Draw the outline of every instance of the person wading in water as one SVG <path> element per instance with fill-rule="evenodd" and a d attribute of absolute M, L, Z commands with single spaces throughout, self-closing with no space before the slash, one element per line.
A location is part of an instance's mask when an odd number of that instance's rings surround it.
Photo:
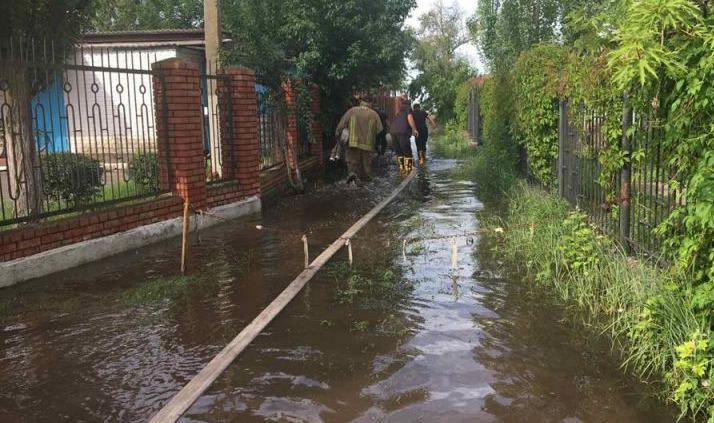
<path fill-rule="evenodd" d="M 422 167 L 426 161 L 426 147 L 429 135 L 427 120 L 432 126 L 436 126 L 428 113 L 422 110 L 419 104 L 414 104 L 412 114 L 418 134 L 416 136 L 416 143 L 419 163 Z"/>
<path fill-rule="evenodd" d="M 352 108 L 347 111 L 340 121 L 336 129 L 336 137 L 339 138 L 345 129 L 349 129 L 349 137 L 347 146 L 346 159 L 349 174 L 347 182 L 355 182 L 358 178 L 363 181 L 370 181 L 372 174 L 371 165 L 375 150 L 375 141 L 378 133 L 382 132 L 383 128 L 379 115 L 371 108 L 367 98 L 363 98 L 360 105 Z"/>
<path fill-rule="evenodd" d="M 412 112 L 411 106 L 409 101 L 404 99 L 400 110 L 393 120 L 390 129 L 393 141 L 395 153 L 397 157 L 397 161 L 399 168 L 403 173 L 407 173 L 411 171 L 413 167 L 413 155 L 410 136 L 418 137 L 418 133 Z"/>

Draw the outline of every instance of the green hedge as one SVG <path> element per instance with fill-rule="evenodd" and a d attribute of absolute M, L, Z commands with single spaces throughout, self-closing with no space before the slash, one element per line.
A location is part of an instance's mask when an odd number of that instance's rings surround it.
<path fill-rule="evenodd" d="M 101 191 L 102 183 L 103 169 L 100 162 L 85 155 L 72 153 L 52 153 L 42 157 L 43 188 L 50 198 L 66 201 L 75 205 L 90 203 L 95 196 Z"/>

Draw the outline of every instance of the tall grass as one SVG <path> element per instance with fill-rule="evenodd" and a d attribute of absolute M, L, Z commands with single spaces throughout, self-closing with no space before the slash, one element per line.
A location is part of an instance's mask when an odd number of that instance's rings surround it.
<path fill-rule="evenodd" d="M 519 183 L 509 192 L 509 210 L 504 219 L 490 223 L 505 227 L 501 241 L 508 263 L 521 268 L 528 280 L 549 286 L 565 304 L 572 305 L 587 326 L 598 332 L 608 335 L 622 359 L 623 366 L 643 380 L 658 382 L 664 396 L 681 406 L 683 416 L 714 419 L 714 392 L 710 383 L 714 380 L 714 343 L 709 322 L 693 306 L 692 292 L 685 276 L 674 273 L 666 268 L 654 266 L 648 258 L 629 256 L 607 238 L 598 234 L 587 222 L 582 214 L 570 211 L 566 203 L 542 189 Z M 694 345 L 693 339 L 709 340 L 709 348 L 702 342 L 694 354 L 683 352 L 686 345 Z"/>
<path fill-rule="evenodd" d="M 454 170 L 457 177 L 476 181 L 480 188 L 480 194 L 485 197 L 499 196 L 507 191 L 517 181 L 512 152 L 502 148 L 498 143 L 487 142 L 483 145 L 477 147 L 467 139 L 465 133 L 452 129 L 447 129 L 444 133 L 436 136 L 432 145 L 432 150 L 436 155 L 444 158 L 461 160 L 461 164 Z"/>

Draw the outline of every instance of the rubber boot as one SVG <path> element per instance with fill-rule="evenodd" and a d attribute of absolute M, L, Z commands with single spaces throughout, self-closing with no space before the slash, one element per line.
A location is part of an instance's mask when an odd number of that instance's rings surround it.
<path fill-rule="evenodd" d="M 405 158 L 401 156 L 397 156 L 397 162 L 400 173 L 405 173 L 406 170 L 405 165 Z"/>
<path fill-rule="evenodd" d="M 418 152 L 419 160 L 419 164 L 420 166 L 424 166 L 426 161 L 426 152 L 424 151 L 420 151 Z"/>
<path fill-rule="evenodd" d="M 410 174 L 413 169 L 413 158 L 411 157 L 407 157 L 403 160 L 405 160 L 405 171 L 408 175 L 409 172 Z"/>

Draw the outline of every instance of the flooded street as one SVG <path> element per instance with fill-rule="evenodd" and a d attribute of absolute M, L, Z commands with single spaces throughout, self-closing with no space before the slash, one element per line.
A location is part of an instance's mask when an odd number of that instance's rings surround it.
<path fill-rule="evenodd" d="M 451 235 L 477 231 L 484 207 L 472 182 L 453 179 L 449 170 L 457 163 L 434 159 L 408 190 L 353 239 L 355 269 L 347 267 L 347 252 L 340 252 L 185 414 L 184 422 L 444 422 L 672 422 L 671 410 L 648 402 L 642 388 L 631 383 L 608 355 L 608 347 L 578 332 L 547 294 L 521 281 L 518 276 L 506 271 L 488 239 L 459 236 L 457 268 L 452 270 Z M 0 422 L 143 422 L 157 411 L 303 269 L 302 234 L 308 234 L 312 259 L 395 186 L 399 178 L 391 175 L 366 188 L 322 187 L 307 195 L 288 199 L 248 222 L 227 222 L 192 238 L 189 279 L 177 279 L 179 239 L 0 291 Z"/>

